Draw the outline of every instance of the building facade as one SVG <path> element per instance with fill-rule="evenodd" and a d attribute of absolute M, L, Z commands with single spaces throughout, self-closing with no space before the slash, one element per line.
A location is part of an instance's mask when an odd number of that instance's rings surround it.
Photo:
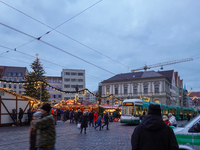
<path fill-rule="evenodd" d="M 1 82 L 0 86 L 4 88 L 7 88 L 18 94 L 23 94 L 24 88 L 22 86 L 24 85 L 21 83 L 12 83 L 12 80 L 14 82 L 19 82 L 24 81 L 25 77 L 25 76 L 28 71 L 26 67 L 20 67 L 4 66 L 0 66 L 0 79 L 8 81 L 11 81 L 10 83 L 8 82 Z"/>
<path fill-rule="evenodd" d="M 59 102 L 62 100 L 62 93 L 58 91 L 57 91 L 54 89 L 50 87 L 47 87 L 48 91 L 49 91 L 50 97 L 49 99 L 50 101 L 58 103 Z M 51 86 L 61 90 L 62 88 L 62 78 L 60 77 L 47 76 L 47 81 L 50 86 L 51 84 Z"/>
<path fill-rule="evenodd" d="M 71 69 L 63 69 L 61 74 L 62 76 L 62 90 L 65 91 L 76 91 L 76 86 L 78 87 L 78 91 L 85 89 L 85 70 Z M 76 93 L 71 94 L 63 93 L 62 95 L 62 99 L 66 100 L 71 99 L 75 99 L 73 98 L 78 97 L 80 99 L 86 100 L 86 96 L 82 93 Z"/>
<path fill-rule="evenodd" d="M 176 92 L 175 79 L 173 70 L 170 70 L 166 71 L 160 71 L 156 72 L 154 71 L 134 72 L 122 74 L 119 74 L 101 82 L 101 89 L 102 87 L 101 96 L 105 97 L 111 94 L 115 95 L 119 100 L 120 98 L 120 102 L 117 100 L 112 98 L 110 99 L 102 99 L 101 102 L 103 104 L 107 103 L 108 104 L 120 104 L 123 100 L 127 99 L 131 99 L 134 98 L 147 100 L 151 102 L 155 102 L 163 104 L 172 105 L 177 105 Z"/>

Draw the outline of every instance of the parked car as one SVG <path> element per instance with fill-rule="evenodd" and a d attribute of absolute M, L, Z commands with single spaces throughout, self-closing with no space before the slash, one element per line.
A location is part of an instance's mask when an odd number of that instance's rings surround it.
<path fill-rule="evenodd" d="M 197 123 L 200 123 L 200 115 L 197 116 L 191 120 L 182 127 L 178 127 L 173 129 L 178 143 L 179 145 L 179 149 L 182 150 L 200 150 L 200 130 L 197 130 Z"/>

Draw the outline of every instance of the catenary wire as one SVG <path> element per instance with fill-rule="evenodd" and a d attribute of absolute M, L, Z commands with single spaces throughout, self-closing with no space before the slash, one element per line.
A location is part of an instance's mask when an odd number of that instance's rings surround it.
<path fill-rule="evenodd" d="M 95 5 L 101 1 L 99 1 L 96 3 L 92 5 L 86 9 L 79 13 L 73 17 L 69 19 L 63 23 L 54 28 L 53 28 L 38 20 L 34 18 L 19 10 L 9 5 L 4 2 L 0 1 L 1 2 L 6 5 L 19 12 L 32 19 L 51 29 L 51 30 L 47 32 L 43 35 L 36 39 L 40 39 L 44 36 L 48 34 L 52 31 L 54 30 L 55 31 L 75 42 L 93 51 L 94 51 L 99 54 L 111 60 L 124 66 L 128 68 L 129 70 L 129 67 L 114 59 L 94 49 L 86 45 L 71 37 L 55 29 L 57 28 L 69 21 L 77 16 L 87 10 Z M 26 45 L 31 42 L 34 40 L 30 41 L 22 45 L 17 47 L 18 48 L 22 47 L 22 46 Z"/>
<path fill-rule="evenodd" d="M 0 47 L 10 50 L 17 52 L 21 54 L 23 54 L 27 56 L 35 58 L 36 57 L 29 54 L 23 52 L 17 51 L 14 49 L 13 49 L 0 45 Z M 40 60 L 53 64 L 64 68 L 66 68 L 68 67 L 63 66 L 59 64 L 54 63 L 50 61 L 40 58 Z M 90 75 L 86 74 L 88 76 L 92 77 L 93 78 L 100 79 L 100 78 Z M 68 68 L 68 69 L 69 69 L 70 68 Z"/>

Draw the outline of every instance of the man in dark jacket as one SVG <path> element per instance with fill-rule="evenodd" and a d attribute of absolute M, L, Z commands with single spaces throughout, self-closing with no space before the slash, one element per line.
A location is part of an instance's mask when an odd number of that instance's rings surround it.
<path fill-rule="evenodd" d="M 22 109 L 23 108 L 19 108 L 19 114 L 18 118 L 20 122 L 20 126 L 22 126 L 22 122 L 23 114 L 24 113 Z"/>
<path fill-rule="evenodd" d="M 94 127 L 94 114 L 92 110 L 89 114 L 89 124 L 90 128 L 92 123 L 92 127 Z"/>
<path fill-rule="evenodd" d="M 107 130 L 109 130 L 108 125 L 109 121 L 108 112 L 106 112 L 106 114 L 104 116 L 104 123 L 106 123 L 102 126 L 102 130 L 104 126 L 107 125 Z"/>
<path fill-rule="evenodd" d="M 140 125 L 136 127 L 132 135 L 131 142 L 132 146 L 132 150 L 177 150 L 179 149 L 173 130 L 170 127 L 165 124 L 161 117 L 161 110 L 159 105 L 155 105 L 151 104 L 149 106 L 149 110 L 148 114 L 145 118 L 141 123 Z"/>

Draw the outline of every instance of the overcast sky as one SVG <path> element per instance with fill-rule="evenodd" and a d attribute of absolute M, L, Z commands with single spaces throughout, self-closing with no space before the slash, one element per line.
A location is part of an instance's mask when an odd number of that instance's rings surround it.
<path fill-rule="evenodd" d="M 86 72 L 86 88 L 93 91 L 98 89 L 98 83 L 117 74 L 130 72 L 133 69 L 141 68 L 145 65 L 150 65 L 173 60 L 178 60 L 186 58 L 193 58 L 194 60 L 166 66 L 163 66 L 164 70 L 176 70 L 186 86 L 187 90 L 200 91 L 200 68 L 200 16 L 200 1 L 198 0 L 164 0 L 106 0 L 49 0 L 42 0 L 38 1 L 30 0 L 19 0 L 15 1 L 11 0 L 0 0 L 0 61 L 0 65 L 26 67 L 31 71 L 30 64 L 36 59 L 33 57 L 38 52 L 47 76 L 61 76 L 62 69 L 84 69 Z M 11 27 L 24 33 L 23 34 L 8 27 Z M 38 38 L 41 36 L 40 40 L 34 40 L 32 37 Z M 150 69 L 158 71 L 160 67 Z M 11 49 L 2 48 L 1 45 Z M 48 31 L 52 31 L 50 33 L 45 35 Z"/>

